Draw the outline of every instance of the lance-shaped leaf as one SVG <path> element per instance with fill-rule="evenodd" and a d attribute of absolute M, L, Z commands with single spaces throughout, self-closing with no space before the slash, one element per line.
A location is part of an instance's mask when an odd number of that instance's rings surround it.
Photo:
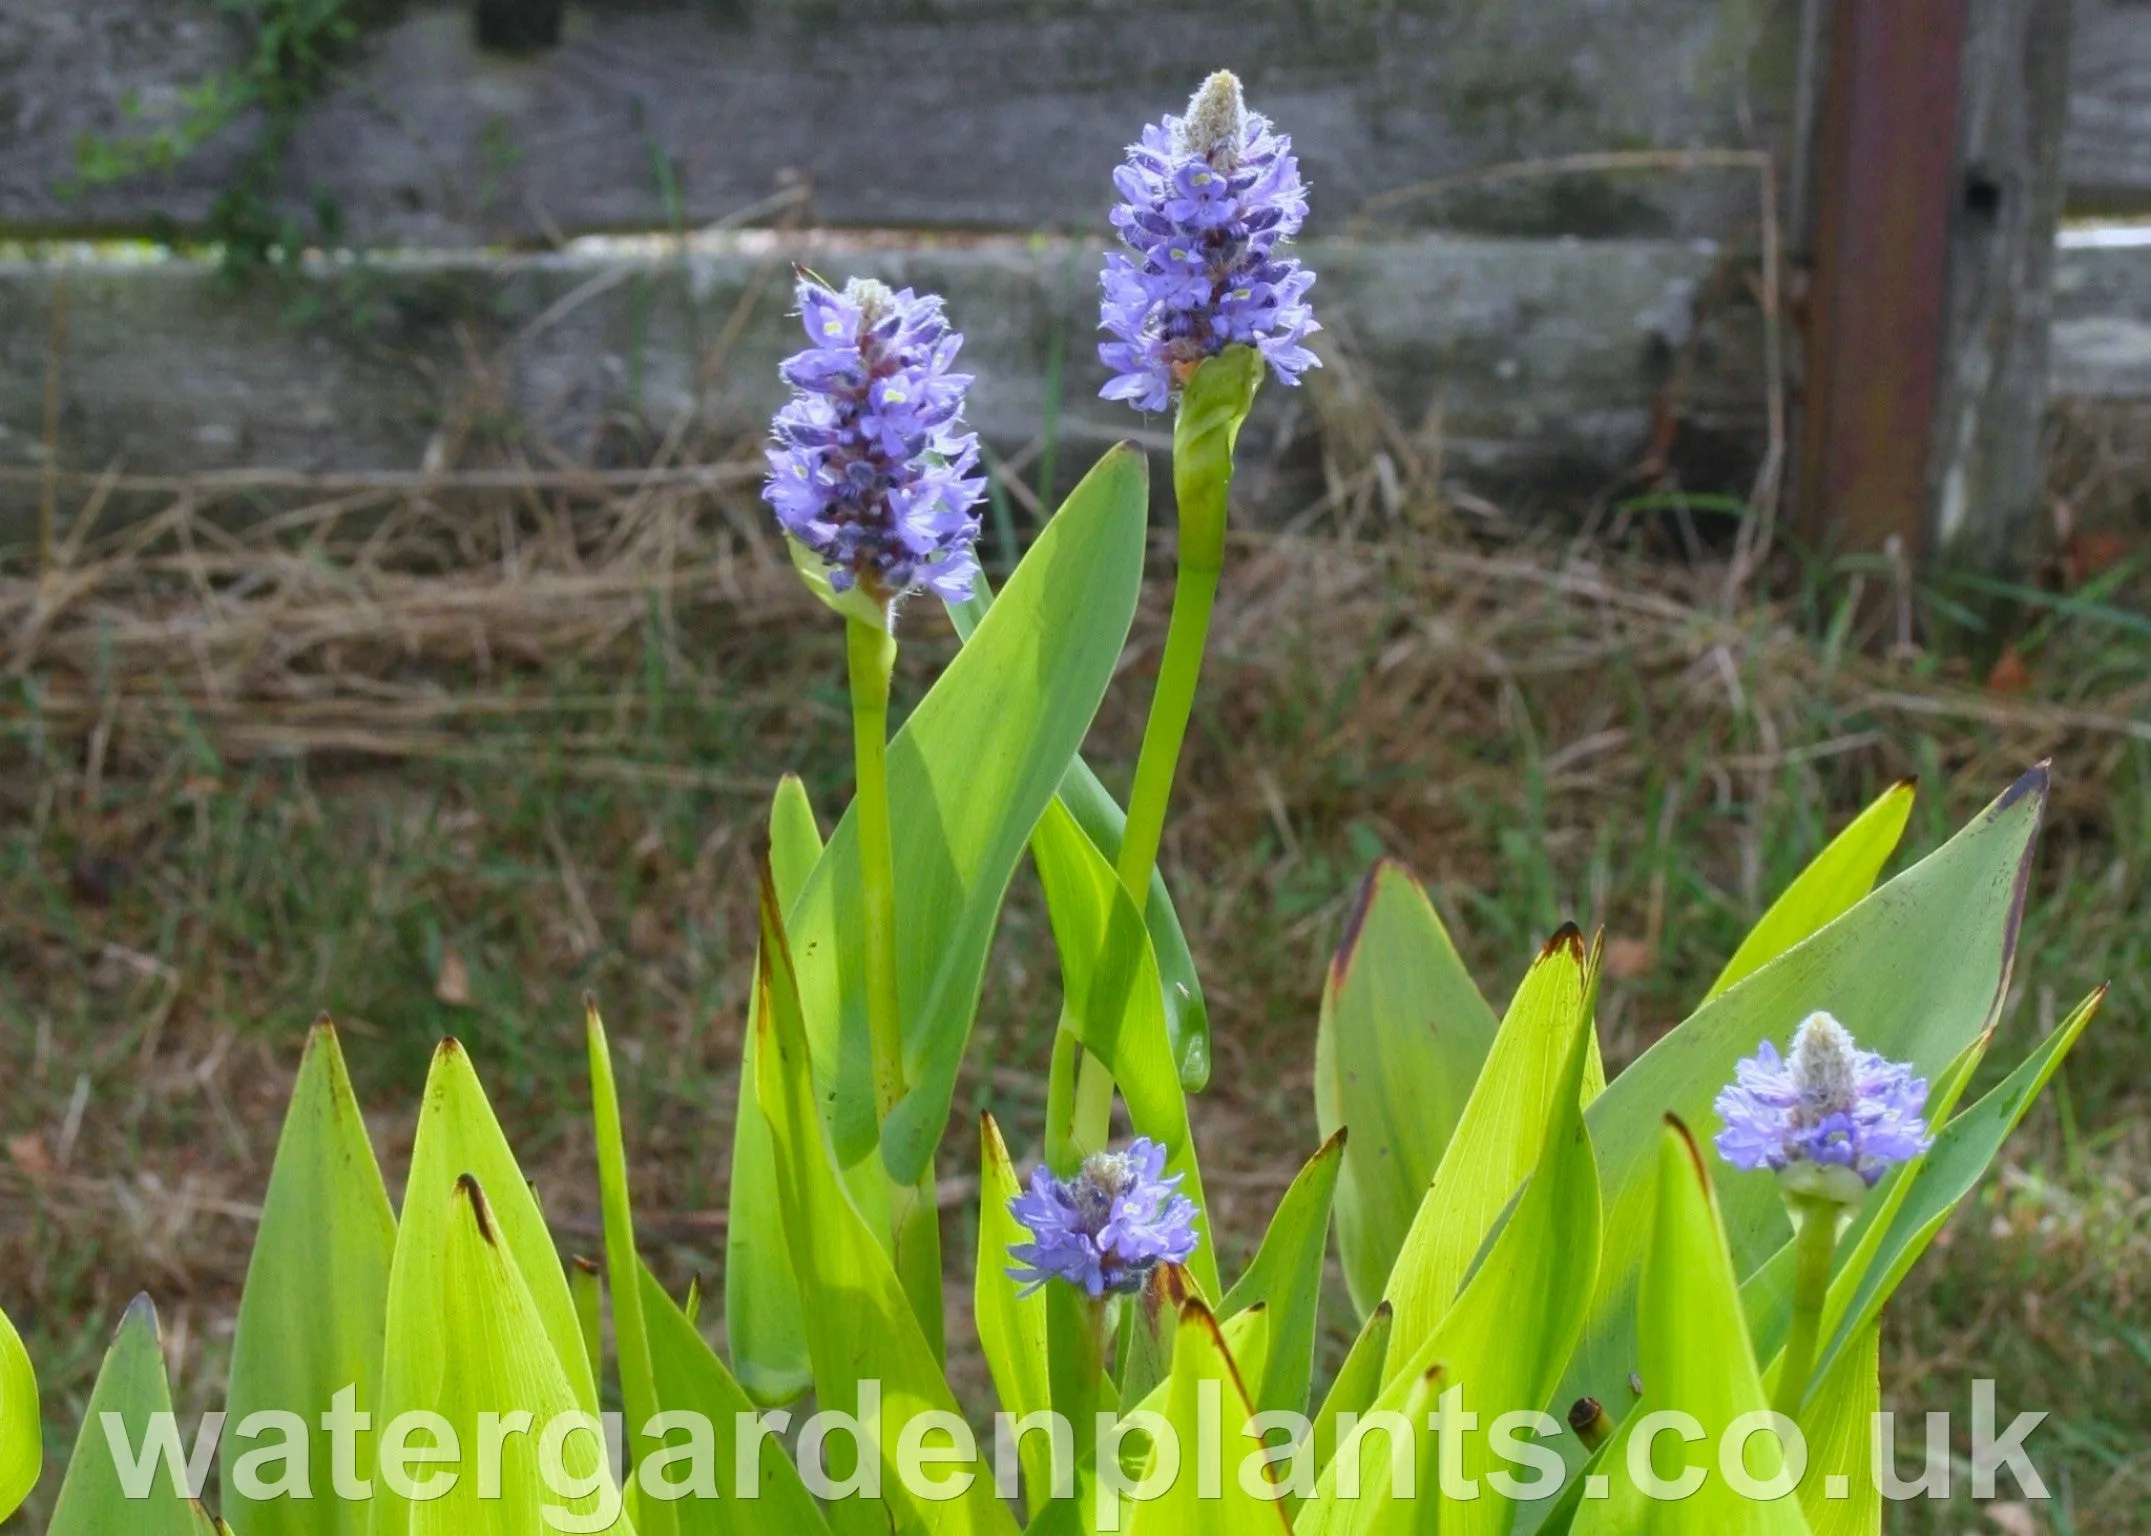
<path fill-rule="evenodd" d="M 1198 1298 L 1184 1303 L 1176 1331 L 1171 1374 L 1163 1390 L 1163 1417 L 1176 1433 L 1180 1452 L 1178 1474 L 1158 1498 L 1137 1502 L 1125 1526 L 1132 1536 L 1291 1536 L 1283 1502 L 1249 1490 L 1241 1476 L 1243 1458 L 1259 1444 L 1248 1423 L 1256 1411 L 1217 1320 Z M 1207 1443 L 1219 1447 L 1214 1465 L 1202 1452 Z M 1204 1423 L 1217 1427 L 1206 1437 Z"/>
<path fill-rule="evenodd" d="M 1153 869 L 1145 907 L 1145 917 L 1163 982 L 1167 1022 L 1184 1089 L 1193 1094 L 1206 1087 L 1211 1068 L 1210 1026 L 1205 999 L 1184 929 L 1161 872 Z M 1056 796 L 1109 863 L 1117 866 L 1127 814 L 1080 755 L 1071 763 Z M 992 590 L 983 575 L 975 582 L 973 597 L 965 603 L 948 605 L 947 611 L 961 641 L 967 641 L 992 604 Z"/>
<path fill-rule="evenodd" d="M 1873 1475 L 1872 1438 L 1880 1407 L 1878 1368 L 1879 1324 L 1870 1322 L 1816 1381 L 1801 1414 L 1809 1461 L 1797 1495 L 1814 1536 L 1873 1536 L 1882 1529 L 1882 1498 Z"/>
<path fill-rule="evenodd" d="M 390 1279 L 379 1422 L 386 1423 L 409 1409 L 432 1410 L 446 1366 L 441 1311 L 447 1252 L 459 1181 L 469 1175 L 487 1192 L 492 1236 L 514 1264 L 579 1410 L 595 1413 L 599 1404 L 581 1324 L 566 1274 L 550 1234 L 463 1049 L 452 1039 L 437 1048 L 422 1101 Z M 409 1527 L 411 1505 L 390 1485 L 376 1480 L 374 1536 L 398 1536 Z"/>
<path fill-rule="evenodd" d="M 210 1449 L 198 1434 L 192 1454 L 179 1440 L 155 1309 L 145 1294 L 131 1302 L 100 1368 L 46 1536 L 198 1536 L 198 1481 L 190 1491 L 181 1480 L 207 1479 Z"/>
<path fill-rule="evenodd" d="M 1716 996 L 1846 912 L 1869 893 L 1900 839 L 1914 803 L 1916 780 L 1899 780 L 1841 831 L 1793 881 L 1753 927 L 1704 998 Z"/>
<path fill-rule="evenodd" d="M 1344 1415 L 1362 1416 L 1372 1408 L 1382 1388 L 1393 1313 L 1388 1303 L 1382 1302 L 1368 1315 L 1330 1386 L 1312 1424 L 1311 1435 L 1315 1447 L 1317 1475 L 1327 1467 L 1337 1448 L 1340 1418 Z"/>
<path fill-rule="evenodd" d="M 576 1255 L 569 1260 L 570 1288 L 582 1334 L 586 1358 L 594 1381 L 603 1379 L 603 1300 L 602 1265 L 586 1256 Z"/>
<path fill-rule="evenodd" d="M 1496 1435 L 1514 1433 L 1503 1416 L 1532 1413 L 1551 1391 L 1581 1330 L 1600 1236 L 1600 1207 L 1595 1162 L 1583 1122 L 1582 1091 L 1593 1057 L 1589 1030 L 1572 1023 L 1565 1031 L 1567 1051 L 1547 1086 L 1548 1111 L 1528 1182 L 1455 1301 L 1400 1368 L 1393 1337 L 1387 1385 L 1375 1404 L 1382 1411 L 1397 1411 L 1419 1384 L 1435 1374 L 1462 1396 L 1456 1406 L 1478 1417 L 1443 1426 L 1455 1445 L 1442 1456 L 1451 1480 L 1421 1490 L 1405 1530 L 1442 1531 L 1445 1536 L 1501 1536 L 1512 1527 L 1518 1506 L 1490 1474 L 1515 1475 L 1494 1447 Z M 1320 1517 L 1327 1524 L 1340 1518 L 1332 1510 Z"/>
<path fill-rule="evenodd" d="M 641 1262 L 636 1248 L 623 1126 L 607 1037 L 594 999 L 586 999 L 586 1035 L 607 1275 L 615 1278 L 611 1287 L 614 1351 L 627 1418 L 628 1460 L 632 1467 L 654 1448 L 642 1431 L 660 1409 L 639 1277 Z M 672 1504 L 660 1500 L 642 1514 L 641 1526 L 648 1536 L 675 1536 L 678 1526 Z"/>
<path fill-rule="evenodd" d="M 1768 1403 L 1748 1338 L 1731 1254 L 1700 1149 L 1679 1122 L 1669 1116 L 1660 1140 L 1656 1187 L 1638 1293 L 1638 1360 L 1644 1395 L 1622 1423 L 1602 1467 L 1610 1482 L 1606 1499 L 1583 1499 L 1572 1528 L 1575 1536 L 1808 1536 L 1808 1528 L 1784 1471 L 1781 1448 L 1772 1433 L 1758 1433 L 1746 1442 L 1743 1466 L 1758 1485 L 1787 1484 L 1776 1497 L 1756 1497 L 1734 1486 L 1723 1473 L 1720 1454 L 1736 1421 L 1768 1414 Z M 1692 1470 L 1686 1438 L 1660 1417 L 1660 1412 L 1686 1415 L 1702 1430 Z M 1656 1478 L 1656 1497 L 1645 1485 Z"/>
<path fill-rule="evenodd" d="M 660 1404 L 666 1414 L 689 1416 L 657 1437 L 666 1447 L 637 1470 L 638 1493 L 643 1510 L 653 1507 L 652 1485 L 695 1490 L 673 1503 L 683 1536 L 814 1536 L 828 1528 L 780 1440 L 771 1435 L 758 1440 L 758 1478 L 751 1492 L 740 1484 L 734 1436 L 741 1417 L 755 1407 L 681 1307 L 675 1304 L 646 1267 L 641 1268 L 641 1287 Z M 696 1419 L 714 1429 L 706 1460 L 710 1498 L 697 1489 Z M 687 1439 L 675 1438 L 684 1427 Z"/>
<path fill-rule="evenodd" d="M 1462 1387 L 1480 1418 L 1478 1428 L 1461 1430 L 1456 1469 L 1475 1495 L 1452 1497 L 1445 1486 L 1437 1490 L 1442 1536 L 1506 1536 L 1517 1508 L 1488 1475 L 1509 1470 L 1492 1446 L 1500 1416 L 1533 1410 L 1555 1388 L 1582 1328 L 1600 1244 L 1601 1210 L 1595 1159 L 1583 1121 L 1582 1090 L 1596 1060 L 1589 1026 L 1570 1032 L 1570 1054 L 1558 1073 L 1542 1142 L 1529 1182 L 1457 1301 L 1437 1326 L 1418 1363 L 1421 1369 L 1438 1364 L 1450 1381 Z"/>
<path fill-rule="evenodd" d="M 812 1379 L 801 1308 L 783 1238 L 768 1129 L 756 1095 L 755 1031 L 748 1029 L 743 1048 L 736 1108 L 726 1235 L 726 1339 L 739 1380 L 756 1400 L 770 1405 L 792 1401 L 807 1391 Z M 824 846 L 803 781 L 788 773 L 780 781 L 769 814 L 769 863 L 780 903 L 788 911 L 799 896 Z"/>
<path fill-rule="evenodd" d="M 929 1412 L 958 1417 L 957 1406 L 887 1255 L 846 1192 L 816 1100 L 816 1081 L 792 958 L 771 878 L 764 876 L 760 906 L 760 947 L 755 1000 L 758 1088 L 774 1151 L 784 1232 L 802 1296 L 813 1300 L 804 1310 L 818 1409 L 861 1415 L 863 1383 L 879 1384 L 880 1413 L 865 1455 L 881 1457 L 880 1508 L 864 1496 L 838 1503 L 831 1521 L 837 1528 L 919 1530 L 938 1536 L 1015 1531 L 1013 1518 L 995 1494 L 989 1457 L 937 1466 L 937 1478 L 970 1480 L 967 1488 L 944 1502 L 918 1497 L 899 1474 L 899 1440 L 906 1426 Z M 859 1468 L 834 1466 L 839 1479 Z"/>
<path fill-rule="evenodd" d="M 836 1093 L 833 1127 L 843 1164 L 858 1163 L 877 1142 L 897 1184 L 917 1183 L 945 1127 L 999 906 L 1030 832 L 1067 772 L 1118 662 L 1135 611 L 1149 509 L 1144 456 L 1124 444 L 1106 453 L 1038 538 L 974 634 L 895 735 L 888 750 L 894 865 L 899 892 L 896 939 L 907 1095 L 877 1129 L 869 1077 L 856 818 L 848 811 L 788 916 L 823 1093 Z"/>
<path fill-rule="evenodd" d="M 39 1396 L 32 1364 L 17 1332 L 4 1312 L 0 1312 L 0 1522 L 15 1512 L 35 1486 L 42 1471 L 42 1439 Z"/>
<path fill-rule="evenodd" d="M 323 1020 L 309 1036 L 281 1133 L 238 1314 L 226 1407 L 231 1427 L 221 1446 L 224 1515 L 243 1536 L 360 1536 L 371 1524 L 367 1505 L 332 1497 L 324 1486 L 312 1501 L 250 1499 L 233 1472 L 253 1444 L 239 1431 L 256 1412 L 297 1413 L 305 1427 L 310 1467 L 329 1468 L 331 1439 L 320 1423 L 338 1393 L 352 1388 L 351 1410 L 371 1414 L 378 1409 L 388 1288 L 396 1241 L 396 1224 L 333 1026 Z M 354 1473 L 360 1479 L 371 1477 L 371 1437 L 357 1437 Z"/>
<path fill-rule="evenodd" d="M 1028 1232 L 1010 1214 L 1010 1204 L 1021 1188 L 997 1123 L 989 1113 L 980 1115 L 981 1162 L 978 1237 L 974 1285 L 975 1324 L 1002 1411 L 1019 1418 L 1051 1407 L 1050 1360 L 1047 1329 L 1047 1298 L 1041 1290 L 1028 1293 L 1009 1275 L 1011 1246 L 1028 1240 Z M 1041 1436 L 1027 1435 L 1020 1445 L 1030 1511 L 1035 1515 L 1051 1485 L 1050 1448 Z"/>
<path fill-rule="evenodd" d="M 1518 989 L 1391 1272 L 1386 1293 L 1395 1310 L 1391 1372 L 1406 1371 L 1451 1305 L 1486 1237 L 1540 1157 L 1550 1127 L 1572 1109 L 1580 1094 L 1581 1068 L 1572 1080 L 1567 1067 L 1589 1060 L 1585 949 L 1581 934 L 1570 924 L 1549 940 Z"/>
<path fill-rule="evenodd" d="M 466 1173 L 454 1181 L 441 1215 L 442 1247 L 431 1313 L 420 1324 L 433 1333 L 441 1372 L 425 1395 L 404 1408 L 439 1416 L 411 1442 L 460 1452 L 453 1465 L 411 1467 L 404 1475 L 414 1480 L 407 1525 L 413 1536 L 515 1536 L 564 1529 L 632 1536 L 621 1493 L 608 1470 L 602 1425 L 579 1398 L 478 1179 Z M 391 1361 L 405 1341 L 399 1333 L 389 1340 Z M 406 1205 L 406 1227 L 426 1218 Z M 427 1203 L 441 1198 L 429 1188 L 412 1197 Z M 504 1431 L 488 1444 L 487 1421 Z"/>
<path fill-rule="evenodd" d="M 1167 1036 L 1158 971 L 1144 923 L 1118 876 L 1064 808 L 1055 803 L 1040 818 L 1031 844 L 1061 962 L 1066 1018 L 1084 1046 L 1106 1066 L 1119 1088 L 1135 1130 L 1166 1148 L 1168 1170 L 1182 1176 L 1181 1192 L 1196 1204 L 1199 1244 L 1186 1266 L 1204 1297 L 1221 1294 L 1214 1241 L 1181 1082 Z"/>
<path fill-rule="evenodd" d="M 1385 859 L 1372 868 L 1360 888 L 1324 986 L 1316 1040 L 1315 1091 L 1318 1128 L 1325 1137 L 1350 1128 L 1337 1198 L 1338 1245 L 1353 1303 L 1364 1317 L 1378 1300 L 1497 1031 L 1497 1020 L 1472 981 L 1418 878 L 1399 862 Z"/>
<path fill-rule="evenodd" d="M 1225 1296 L 1218 1313 L 1228 1322 L 1250 1306 L 1264 1305 L 1268 1312 L 1269 1341 L 1265 1365 L 1260 1373 L 1245 1369 L 1257 1409 L 1305 1412 L 1312 1374 L 1317 1320 L 1331 1205 L 1349 1139 L 1339 1128 L 1301 1170 L 1284 1195 L 1253 1261 Z"/>
<path fill-rule="evenodd" d="M 1670 1111 L 1692 1125 L 1716 1130 L 1713 1099 L 1763 1038 L 1783 1042 L 1806 1014 L 1826 1009 L 1849 1028 L 1862 1046 L 1913 1066 L 1932 1081 L 1989 1026 L 2005 993 L 2047 781 L 2042 768 L 2028 774 L 1941 849 L 1876 890 L 1847 913 L 1705 1005 L 1624 1071 L 1586 1112 L 1598 1156 L 1607 1214 L 1605 1251 L 1586 1334 L 1556 1400 L 1565 1403 L 1589 1395 L 1609 1405 L 1627 1401 L 1625 1383 L 1635 1367 L 1635 1290 L 1653 1206 L 1661 1117 Z M 1759 1177 L 1728 1181 L 1718 1195 L 1738 1274 L 1749 1274 L 1788 1240 L 1791 1231 L 1775 1181 Z"/>

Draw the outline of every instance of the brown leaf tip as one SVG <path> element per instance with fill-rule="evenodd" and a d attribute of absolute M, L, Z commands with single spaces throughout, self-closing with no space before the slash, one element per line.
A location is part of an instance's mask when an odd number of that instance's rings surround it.
<path fill-rule="evenodd" d="M 572 1267 L 580 1273 L 595 1277 L 601 1273 L 601 1264 L 595 1259 L 586 1255 L 577 1254 L 571 1256 L 569 1261 Z"/>
<path fill-rule="evenodd" d="M 1691 1131 L 1676 1113 L 1667 1112 L 1664 1117 L 1664 1123 L 1678 1134 L 1694 1166 L 1699 1181 L 1708 1191 L 1711 1182 L 1707 1164 Z"/>
<path fill-rule="evenodd" d="M 1998 798 L 1994 808 L 1997 813 L 2007 811 L 2029 796 L 2044 801 L 2050 782 L 2050 760 L 2042 760 L 2027 771 Z"/>
<path fill-rule="evenodd" d="M 1563 923 L 1546 942 L 1542 949 L 1541 959 L 1550 959 L 1565 951 L 1580 965 L 1586 959 L 1586 945 L 1581 929 L 1574 921 Z"/>
<path fill-rule="evenodd" d="M 1332 959 L 1330 970 L 1334 982 L 1340 985 L 1350 971 L 1365 923 L 1385 871 L 1393 867 L 1401 870 L 1403 866 L 1385 857 L 1376 860 L 1363 877 L 1347 912 L 1337 948 Z"/>
<path fill-rule="evenodd" d="M 473 1173 L 466 1172 L 459 1175 L 456 1182 L 456 1191 L 459 1196 L 469 1200 L 473 1216 L 481 1236 L 489 1246 L 498 1246 L 491 1212 L 481 1186 Z"/>

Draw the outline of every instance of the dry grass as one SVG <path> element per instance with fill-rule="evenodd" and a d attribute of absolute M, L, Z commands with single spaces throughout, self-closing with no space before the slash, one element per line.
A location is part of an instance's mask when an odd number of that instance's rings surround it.
<path fill-rule="evenodd" d="M 111 1318 L 137 1287 L 159 1295 L 187 1404 L 215 1397 L 247 1241 L 302 1026 L 323 1006 L 342 1021 L 393 1185 L 407 1150 L 414 1086 L 433 1036 L 462 1034 L 564 1229 L 596 1240 L 573 997 L 596 987 L 622 1055 L 642 1200 L 671 1272 L 716 1272 L 750 905 L 744 863 L 774 774 L 802 770 L 826 818 L 841 805 L 848 766 L 839 641 L 766 539 L 747 482 L 720 472 L 650 482 L 348 486 L 241 524 L 231 486 L 189 487 L 152 520 L 65 537 L 52 568 L 0 567 L 0 816 L 0 1301 L 27 1326 L 47 1378 L 55 1431 L 73 1426 Z M 2039 757 L 2058 764 L 2043 875 L 2001 1053 L 2012 1059 L 2054 1008 L 2111 975 L 2117 991 L 2091 1041 L 1893 1315 L 1887 1380 L 1907 1407 L 1976 1373 L 2000 1376 L 2003 1402 L 2055 1408 L 2042 1462 L 2067 1468 L 2066 1529 L 2151 1531 L 2151 1303 L 2137 1279 L 2151 1243 L 2151 1141 L 2144 1122 L 2151 889 L 2151 643 L 2083 614 L 2017 636 L 2024 681 L 1991 688 L 1947 656 L 1867 646 L 1937 596 L 1871 573 L 1862 601 L 1839 580 L 1779 567 L 1775 599 L 1726 604 L 1723 567 L 1628 546 L 1574 549 L 1479 518 L 1470 541 L 1356 496 L 1337 501 L 1355 530 L 1239 535 L 1165 857 L 1214 1003 L 1219 1071 L 1197 1114 L 1226 1243 L 1245 1247 L 1313 1137 L 1309 1084 L 1315 994 L 1344 900 L 1374 852 L 1399 853 L 1427 878 L 1490 994 L 1505 992 L 1542 936 L 1567 915 L 1605 926 L 1618 946 L 1600 1024 L 1616 1065 L 1681 1016 L 1766 899 L 1862 800 L 1906 772 L 1924 779 L 1909 857 Z M 1042 910 L 1026 876 L 1013 891 L 954 1124 L 991 1106 L 1021 1143 L 1036 1136 L 1055 990 Z M 1165 589 L 1154 584 L 1090 750 L 1110 784 L 1125 784 L 1163 624 Z M 954 642 L 922 609 L 899 684 L 914 699 Z M 950 1253 L 967 1249 L 961 1206 L 950 1213 Z"/>

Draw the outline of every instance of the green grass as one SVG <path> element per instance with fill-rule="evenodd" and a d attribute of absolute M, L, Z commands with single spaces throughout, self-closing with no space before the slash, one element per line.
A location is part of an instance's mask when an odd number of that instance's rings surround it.
<path fill-rule="evenodd" d="M 1420 869 L 1490 996 L 1504 996 L 1549 930 L 1573 915 L 1622 945 L 1599 1020 L 1616 1068 L 1686 1013 L 1766 901 L 1859 805 L 1904 772 L 1924 781 L 1901 863 L 1929 849 L 2041 752 L 2056 751 L 2057 790 L 2004 1027 L 1988 1070 L 1998 1075 L 2075 998 L 2107 979 L 2115 989 L 2082 1048 L 1889 1314 L 1884 1390 L 1907 1417 L 1945 1406 L 1967 1425 L 1970 1379 L 1995 1376 L 2004 1408 L 2052 1411 L 2032 1445 L 2056 1492 L 2054 1531 L 2151 1532 L 2151 964 L 2151 745 L 2040 720 L 2030 704 L 2089 709 L 2151 667 L 2151 645 L 2126 626 L 2050 608 L 2024 719 L 1969 721 L 1877 704 L 1892 689 L 1963 700 L 1942 660 L 1889 671 L 1829 645 L 1826 605 L 1806 639 L 1777 614 L 1648 609 L 1447 563 L 1438 551 L 1369 551 L 1314 541 L 1279 559 L 1267 543 L 1237 552 L 1165 854 L 1217 1017 L 1217 1078 L 1196 1112 L 1229 1259 L 1246 1248 L 1314 1137 L 1309 1081 L 1320 970 L 1359 872 L 1385 850 Z M 178 1360 L 183 1408 L 215 1401 L 250 1228 L 300 1038 L 318 1011 L 338 1018 L 393 1186 L 407 1153 L 414 1094 L 432 1039 L 451 1031 L 468 1043 L 552 1216 L 596 1245 L 577 998 L 597 992 L 618 1050 L 639 1196 L 670 1276 L 718 1277 L 722 1205 L 763 785 L 800 770 L 826 822 L 847 790 L 840 636 L 803 597 L 757 629 L 690 612 L 675 644 L 647 626 L 603 650 L 548 658 L 512 675 L 530 711 L 463 721 L 457 754 L 390 766 L 345 755 L 222 761 L 213 727 L 180 709 L 133 733 L 92 786 L 81 741 L 18 701 L 0 719 L 7 813 L 0 828 L 0 1134 L 0 1300 L 20 1322 L 45 1379 L 51 1445 L 68 1445 L 110 1324 L 136 1288 L 157 1294 Z M 962 1172 L 975 1111 L 993 1108 L 1019 1157 L 1036 1145 L 1057 995 L 1047 924 L 1028 874 L 1013 889 L 941 1173 Z M 1091 755 L 1116 790 L 1129 776 L 1161 613 L 1149 607 L 1138 629 L 1151 648 L 1106 706 Z M 899 676 L 899 707 L 916 697 L 951 642 L 922 617 Z M 1964 1503 L 1892 1515 L 1901 1530 L 1973 1529 Z"/>

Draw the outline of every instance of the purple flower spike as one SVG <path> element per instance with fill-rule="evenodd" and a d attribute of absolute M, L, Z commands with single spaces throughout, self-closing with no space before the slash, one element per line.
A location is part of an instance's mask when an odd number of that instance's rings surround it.
<path fill-rule="evenodd" d="M 1746 1170 L 1850 1170 L 1870 1189 L 1889 1168 L 1921 1154 L 1932 1144 L 1922 1113 L 1928 1085 L 1907 1064 L 1890 1062 L 1876 1052 L 1858 1049 L 1850 1033 L 1828 1013 L 1816 1012 L 1799 1025 L 1787 1059 L 1768 1041 L 1761 1042 L 1755 1056 L 1738 1062 L 1736 1081 L 1720 1093 L 1714 1106 L 1724 1125 L 1715 1142 L 1719 1153 L 1733 1166 Z"/>
<path fill-rule="evenodd" d="M 1195 1204 L 1177 1191 L 1182 1175 L 1164 1176 L 1166 1151 L 1153 1141 L 1138 1136 L 1123 1153 L 1101 1152 L 1088 1157 L 1073 1180 L 1057 1180 L 1043 1166 L 1034 1172 L 1029 1191 L 1010 1200 L 1010 1213 L 1033 1234 L 1033 1242 L 1011 1245 L 1010 1256 L 1018 1262 L 1008 1275 L 1026 1284 L 1026 1295 L 1058 1277 L 1092 1297 L 1137 1292 L 1158 1263 L 1183 1263 L 1196 1249 Z"/>
<path fill-rule="evenodd" d="M 812 346 L 784 361 L 780 372 L 795 394 L 774 418 L 764 494 L 787 534 L 821 558 L 836 592 L 859 588 L 882 605 L 921 585 L 949 602 L 968 599 L 978 568 L 973 552 L 984 480 L 972 477 L 980 456 L 975 434 L 961 431 L 961 414 L 970 376 L 949 371 L 963 338 L 948 327 L 939 298 L 856 278 L 840 292 L 803 277 L 798 288 L 800 315 Z"/>
<path fill-rule="evenodd" d="M 1125 248 L 1106 256 L 1100 326 L 1118 339 L 1100 344 L 1100 357 L 1116 374 L 1100 393 L 1147 411 L 1166 409 L 1201 362 L 1235 343 L 1256 347 L 1281 383 L 1292 385 L 1319 360 L 1302 343 L 1319 328 L 1304 297 L 1315 276 L 1276 250 L 1297 235 L 1308 209 L 1289 137 L 1274 132 L 1267 118 L 1246 111 L 1238 78 L 1222 70 L 1207 79 L 1184 115 L 1149 126 L 1114 176 L 1123 200 L 1111 213 Z"/>

